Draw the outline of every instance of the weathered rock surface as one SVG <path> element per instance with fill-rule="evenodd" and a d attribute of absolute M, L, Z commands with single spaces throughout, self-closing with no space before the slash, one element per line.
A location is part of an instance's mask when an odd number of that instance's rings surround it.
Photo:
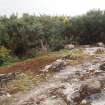
<path fill-rule="evenodd" d="M 54 62 L 50 65 L 47 65 L 43 71 L 43 72 L 47 72 L 50 70 L 58 71 L 60 72 L 56 72 L 54 76 L 46 82 L 43 83 L 38 86 L 37 86 L 32 90 L 27 93 L 24 97 L 21 96 L 19 100 L 17 100 L 16 104 L 12 104 L 15 105 L 105 105 L 105 71 L 104 73 L 105 65 L 103 62 L 104 62 L 105 58 L 104 56 L 100 56 L 102 57 L 94 58 L 94 60 L 85 61 L 81 64 L 73 66 L 66 66 L 65 65 L 66 58 L 62 60 L 63 59 L 60 59 Z M 94 49 L 89 49 L 87 49 L 91 51 L 92 50 L 92 54 L 94 54 Z M 102 65 L 102 69 L 101 67 Z M 96 49 L 95 50 L 96 52 Z M 65 66 L 65 69 L 64 67 Z"/>
<path fill-rule="evenodd" d="M 101 66 L 100 64 L 100 70 L 101 70 L 105 71 L 105 64 L 104 62 Z"/>
<path fill-rule="evenodd" d="M 57 60 L 51 64 L 46 66 L 45 67 L 43 70 L 40 71 L 47 72 L 51 70 L 52 71 L 60 71 L 62 68 L 63 70 L 63 68 L 66 64 L 65 60 L 59 59 Z"/>
<path fill-rule="evenodd" d="M 101 92 L 101 85 L 100 81 L 96 80 L 89 79 L 91 80 L 86 80 L 85 83 L 82 84 L 80 88 L 80 92 L 81 98 L 84 97 L 89 96 L 93 94 Z"/>
<path fill-rule="evenodd" d="M 92 56 L 92 55 L 105 53 L 105 48 L 103 47 L 89 47 L 91 48 L 86 48 L 84 49 L 84 53 Z"/>
<path fill-rule="evenodd" d="M 100 67 L 99 63 L 101 58 L 99 58 L 99 62 L 95 63 L 97 64 L 92 64 L 92 62 L 85 63 L 85 61 L 82 65 L 78 65 L 74 67 L 72 66 L 67 66 L 63 69 L 61 71 L 61 68 L 57 69 L 55 68 L 58 67 L 59 67 L 61 63 L 63 66 L 62 62 L 56 61 L 57 63 L 58 64 L 54 63 L 52 65 L 46 66 L 47 69 L 51 69 L 52 68 L 56 70 L 54 71 L 59 71 L 61 72 L 57 72 L 57 74 L 51 79 L 46 83 L 41 86 L 38 87 L 34 90 L 28 94 L 27 98 L 24 99 L 20 101 L 19 102 L 17 105 L 94 105 L 95 102 L 92 100 L 95 100 L 91 97 L 97 97 L 97 94 L 101 94 L 104 90 L 105 85 L 105 74 L 101 69 L 100 71 Z M 103 103 L 102 105 L 104 105 Z"/>

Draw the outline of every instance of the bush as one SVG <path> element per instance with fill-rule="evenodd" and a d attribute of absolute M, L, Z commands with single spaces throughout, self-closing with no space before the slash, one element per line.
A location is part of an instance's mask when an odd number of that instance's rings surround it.
<path fill-rule="evenodd" d="M 0 66 L 6 65 L 10 63 L 18 61 L 18 58 L 14 56 L 12 56 L 11 52 L 12 51 L 8 49 L 2 46 L 1 48 L 0 46 Z"/>

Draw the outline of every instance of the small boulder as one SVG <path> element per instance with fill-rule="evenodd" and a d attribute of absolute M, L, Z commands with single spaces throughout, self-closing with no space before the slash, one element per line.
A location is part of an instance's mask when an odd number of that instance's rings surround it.
<path fill-rule="evenodd" d="M 40 70 L 45 73 L 49 71 L 49 70 L 56 71 L 60 71 L 66 64 L 66 62 L 64 60 L 60 59 L 57 60 L 51 64 L 46 66 L 45 67 L 43 70 Z"/>
<path fill-rule="evenodd" d="M 67 44 L 66 46 L 65 44 L 65 49 L 69 49 L 70 50 L 75 48 L 75 45 L 71 44 Z"/>
<path fill-rule="evenodd" d="M 104 43 L 102 42 L 100 42 L 96 44 L 98 45 L 96 46 L 100 47 L 104 47 Z"/>
<path fill-rule="evenodd" d="M 83 99 L 81 102 L 82 105 L 86 105 L 87 104 L 87 100 Z"/>
<path fill-rule="evenodd" d="M 101 92 L 101 83 L 99 81 L 95 80 L 94 80 L 88 79 L 90 80 L 85 81 L 85 83 L 82 83 L 80 87 L 79 87 L 77 91 L 73 92 L 70 97 L 70 103 L 73 105 L 91 105 L 88 103 L 91 103 L 87 100 L 85 100 L 87 97 L 93 95 L 93 94 Z"/>
<path fill-rule="evenodd" d="M 7 97 L 11 97 L 11 96 L 8 92 L 4 91 L 0 91 L 0 97 L 4 96 Z"/>
<path fill-rule="evenodd" d="M 79 102 L 81 97 L 80 98 L 80 94 L 79 91 L 75 91 L 71 96 L 71 100 L 74 102 L 72 103 L 77 102 L 75 103 Z"/>
<path fill-rule="evenodd" d="M 99 69 L 105 71 L 105 62 L 102 64 L 101 64 L 99 68 L 101 68 Z"/>
<path fill-rule="evenodd" d="M 88 79 L 90 80 L 84 81 L 86 82 L 82 84 L 80 88 L 80 92 L 81 98 L 86 98 L 84 97 L 89 96 L 93 94 L 101 92 L 101 85 L 100 81 L 96 80 Z"/>
<path fill-rule="evenodd" d="M 53 64 L 52 62 L 51 70 L 56 71 L 60 71 L 65 65 L 65 61 L 61 59 L 56 60 Z"/>
<path fill-rule="evenodd" d="M 44 69 L 40 71 L 44 72 L 48 72 L 49 70 L 52 66 L 52 64 L 48 65 L 46 65 Z"/>

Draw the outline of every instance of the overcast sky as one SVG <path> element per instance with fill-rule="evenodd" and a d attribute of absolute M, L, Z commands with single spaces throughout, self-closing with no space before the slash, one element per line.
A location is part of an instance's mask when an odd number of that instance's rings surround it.
<path fill-rule="evenodd" d="M 23 13 L 37 14 L 41 14 L 58 15 L 70 15 L 72 16 L 82 14 L 91 9 L 100 9 L 105 10 L 105 0 L 0 0 L 0 15 L 9 15 L 13 13 L 18 13 L 20 15 Z"/>

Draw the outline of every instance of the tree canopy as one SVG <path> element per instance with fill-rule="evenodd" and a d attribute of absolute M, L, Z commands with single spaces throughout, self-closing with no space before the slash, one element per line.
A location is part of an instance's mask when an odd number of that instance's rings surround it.
<path fill-rule="evenodd" d="M 0 46 L 3 46 L 11 50 L 13 54 L 14 54 L 21 57 L 21 56 L 26 55 L 31 53 L 33 49 L 40 51 L 51 51 L 58 50 L 64 47 L 65 44 L 71 44 L 69 43 L 78 44 L 94 44 L 101 41 L 105 43 L 105 11 L 97 10 L 92 10 L 83 15 L 71 17 L 67 16 L 54 16 L 42 15 L 38 16 L 26 14 L 22 14 L 24 15 L 21 17 L 16 16 L 18 15 L 14 15 L 14 14 L 9 17 L 3 16 L 0 17 Z"/>

